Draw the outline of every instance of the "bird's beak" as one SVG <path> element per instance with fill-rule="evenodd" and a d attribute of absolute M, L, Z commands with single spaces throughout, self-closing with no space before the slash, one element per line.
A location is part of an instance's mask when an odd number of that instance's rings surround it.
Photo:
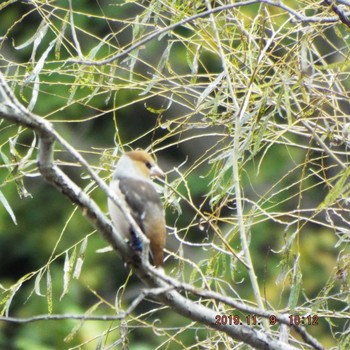
<path fill-rule="evenodd" d="M 150 169 L 150 173 L 151 177 L 161 177 L 161 178 L 165 177 L 165 175 L 161 168 L 157 165 L 156 164 Z"/>

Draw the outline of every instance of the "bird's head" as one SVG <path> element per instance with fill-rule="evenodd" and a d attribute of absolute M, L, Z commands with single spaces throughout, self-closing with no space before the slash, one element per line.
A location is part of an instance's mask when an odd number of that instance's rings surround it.
<path fill-rule="evenodd" d="M 119 160 L 116 167 L 113 178 L 123 177 L 127 177 L 143 179 L 149 179 L 152 177 L 162 177 L 165 175 L 161 169 L 156 163 L 153 158 L 150 154 L 143 150 L 136 150 L 124 153 Z"/>

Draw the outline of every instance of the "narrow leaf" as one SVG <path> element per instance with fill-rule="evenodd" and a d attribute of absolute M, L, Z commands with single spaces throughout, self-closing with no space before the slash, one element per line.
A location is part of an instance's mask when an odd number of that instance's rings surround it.
<path fill-rule="evenodd" d="M 292 272 L 293 273 L 292 280 L 292 284 L 289 298 L 288 303 L 288 307 L 291 313 L 293 313 L 298 301 L 301 289 L 302 280 L 302 276 L 299 263 L 299 257 L 294 257 L 294 264 Z"/>
<path fill-rule="evenodd" d="M 37 275 L 35 279 L 34 290 L 36 295 L 40 296 L 44 296 L 41 292 L 40 287 L 40 283 L 43 275 L 43 271 L 41 270 Z"/>
<path fill-rule="evenodd" d="M 202 93 L 199 97 L 196 105 L 196 109 L 200 106 L 207 97 L 220 83 L 225 76 L 225 71 L 224 71 L 218 75 L 213 82 L 210 83 Z"/>
<path fill-rule="evenodd" d="M 40 24 L 35 34 L 25 42 L 23 44 L 13 47 L 17 50 L 20 50 L 28 46 L 33 43 L 34 43 L 32 59 L 40 43 L 46 34 L 48 30 L 49 26 L 46 22 L 46 19 L 44 19 Z"/>
<path fill-rule="evenodd" d="M 15 295 L 22 285 L 22 282 L 18 282 L 18 283 L 12 286 L 11 288 L 11 292 L 9 296 L 7 297 L 7 301 L 5 307 L 5 316 L 7 317 L 9 316 L 9 312 L 10 306 Z"/>
<path fill-rule="evenodd" d="M 340 178 L 331 190 L 330 190 L 325 199 L 319 206 L 318 209 L 321 210 L 328 206 L 333 204 L 340 196 L 342 194 L 344 187 L 344 185 L 350 174 L 350 168 L 348 167 L 343 173 Z"/>
<path fill-rule="evenodd" d="M 0 201 L 3 205 L 10 216 L 15 225 L 17 225 L 17 221 L 14 213 L 10 205 L 5 197 L 1 191 L 0 192 Z"/>
<path fill-rule="evenodd" d="M 55 39 L 51 41 L 48 47 L 42 55 L 31 73 L 28 76 L 25 80 L 25 82 L 26 84 L 36 79 L 36 78 L 41 71 L 46 61 L 48 55 L 52 49 L 55 44 L 57 40 L 58 39 Z"/>
<path fill-rule="evenodd" d="M 85 256 L 85 252 L 87 247 L 88 238 L 86 237 L 83 241 L 80 248 L 79 254 L 75 267 L 73 275 L 73 278 L 78 279 L 80 275 L 81 271 Z"/>
<path fill-rule="evenodd" d="M 68 251 L 66 251 L 64 264 L 63 273 L 64 271 L 63 280 L 63 289 L 62 293 L 60 297 L 60 300 L 68 293 L 70 276 L 69 277 L 70 268 L 69 264 L 70 264 Z"/>

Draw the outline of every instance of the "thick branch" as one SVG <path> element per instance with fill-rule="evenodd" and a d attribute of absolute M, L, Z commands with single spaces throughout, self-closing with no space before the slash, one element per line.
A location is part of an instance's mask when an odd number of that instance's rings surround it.
<path fill-rule="evenodd" d="M 78 205 L 91 223 L 122 257 L 125 261 L 129 261 L 140 279 L 152 290 L 159 290 L 153 296 L 170 307 L 174 311 L 188 318 L 204 324 L 211 328 L 221 331 L 235 339 L 250 345 L 258 349 L 296 349 L 287 343 L 276 340 L 258 329 L 243 325 L 234 326 L 215 322 L 217 313 L 201 304 L 183 297 L 173 286 L 178 286 L 178 282 L 174 282 L 158 270 L 150 266 L 148 259 L 143 259 L 141 263 L 133 258 L 133 253 L 122 238 L 109 223 L 104 215 L 94 201 L 62 171 L 54 164 L 53 151 L 54 141 L 58 141 L 90 174 L 97 183 L 113 200 L 123 211 L 127 220 L 135 229 L 139 230 L 128 209 L 123 203 L 122 199 L 110 192 L 107 185 L 89 166 L 83 157 L 56 132 L 50 123 L 26 110 L 17 100 L 6 83 L 4 76 L 0 72 L 0 89 L 3 99 L 0 109 L 0 116 L 10 121 L 33 129 L 38 135 L 40 141 L 38 159 L 40 172 L 45 179 L 54 186 L 72 202 Z M 316 341 L 312 346 L 316 349 L 323 349 Z"/>
<path fill-rule="evenodd" d="M 336 13 L 343 24 L 344 23 L 346 26 L 350 27 L 350 24 L 349 13 L 345 13 L 345 11 L 340 8 L 340 7 L 336 5 L 334 0 L 324 0 L 324 1 L 327 5 L 331 7 L 332 11 Z M 345 3 L 348 7 L 349 5 L 350 7 L 349 2 L 342 2 Z"/>

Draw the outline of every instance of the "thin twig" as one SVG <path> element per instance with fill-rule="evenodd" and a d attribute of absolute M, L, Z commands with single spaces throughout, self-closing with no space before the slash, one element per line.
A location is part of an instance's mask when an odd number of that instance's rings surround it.
<path fill-rule="evenodd" d="M 122 51 L 104 60 L 96 61 L 77 59 L 68 59 L 66 63 L 76 63 L 91 66 L 101 66 L 112 62 L 118 59 L 124 58 L 127 55 L 134 50 L 139 48 L 152 40 L 185 24 L 193 22 L 199 18 L 203 18 L 216 13 L 229 10 L 235 8 L 249 6 L 258 3 L 264 3 L 284 10 L 294 16 L 297 21 L 304 22 L 325 22 L 330 23 L 337 22 L 340 18 L 336 16 L 326 18 L 302 16 L 296 11 L 283 4 L 281 1 L 267 0 L 252 0 L 248 1 L 244 1 L 228 5 L 220 6 L 191 16 L 159 30 L 157 30 L 143 38 L 126 48 Z"/>
<path fill-rule="evenodd" d="M 40 140 L 39 149 L 39 168 L 44 178 L 66 196 L 74 203 L 78 205 L 87 216 L 92 224 L 101 234 L 124 258 L 128 259 L 131 253 L 123 239 L 111 226 L 94 201 L 78 186 L 53 163 L 53 140 L 59 141 L 75 159 L 80 159 L 83 166 L 90 168 L 84 158 L 63 139 L 53 128 L 50 123 L 22 108 L 14 95 L 10 98 L 5 93 L 9 89 L 3 76 L 0 71 L 0 88 L 5 96 L 6 104 L 0 105 L 0 117 L 21 125 L 29 127 L 37 132 Z M 134 260 L 130 261 L 136 274 L 153 292 L 153 296 L 179 314 L 206 325 L 211 328 L 221 331 L 235 339 L 239 340 L 259 349 L 279 349 L 295 350 L 295 347 L 272 338 L 271 336 L 244 324 L 233 327 L 229 325 L 215 322 L 217 312 L 199 303 L 186 298 L 174 289 L 172 285 L 159 278 L 159 273 L 165 274 L 150 265 L 148 259 L 140 263 Z M 102 185 L 110 197 L 117 202 L 127 218 L 128 209 L 123 207 L 117 196 L 110 194 L 107 185 L 92 170 L 88 169 L 98 184 Z M 142 296 L 137 301 L 142 300 Z"/>

